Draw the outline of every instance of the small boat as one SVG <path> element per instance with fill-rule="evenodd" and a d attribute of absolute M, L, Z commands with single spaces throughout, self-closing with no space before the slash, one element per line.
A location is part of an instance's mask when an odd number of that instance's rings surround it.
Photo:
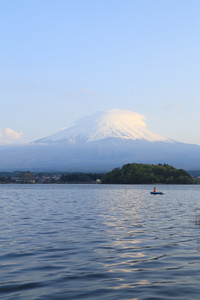
<path fill-rule="evenodd" d="M 164 193 L 162 192 L 150 192 L 150 194 L 157 195 L 155 194 L 164 195 Z"/>

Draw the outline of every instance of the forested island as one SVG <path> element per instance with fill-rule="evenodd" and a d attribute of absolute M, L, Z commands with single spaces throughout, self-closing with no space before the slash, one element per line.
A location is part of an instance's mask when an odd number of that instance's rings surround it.
<path fill-rule="evenodd" d="M 18 184 L 57 184 L 84 183 L 121 184 L 157 184 L 161 183 L 166 184 L 187 184 L 200 183 L 200 171 L 192 171 L 196 173 L 191 175 L 182 169 L 177 169 L 170 165 L 166 164 L 160 164 L 156 165 L 146 164 L 130 163 L 132 164 L 127 164 L 120 168 L 114 168 L 111 172 L 105 173 L 86 173 L 76 172 L 72 173 L 52 172 L 47 172 L 33 173 L 29 171 L 21 172 L 18 171 L 9 173 L 10 172 L 0 172 L 0 184 L 7 184 L 11 183 Z"/>
<path fill-rule="evenodd" d="M 127 164 L 120 168 L 116 168 L 110 172 L 107 173 L 101 180 L 103 184 L 152 184 L 156 183 L 171 184 L 190 184 L 194 183 L 194 179 L 185 171 L 182 169 L 177 169 L 170 165 L 166 164 L 160 164 L 156 165 L 144 164 L 133 163 L 131 164 Z"/>

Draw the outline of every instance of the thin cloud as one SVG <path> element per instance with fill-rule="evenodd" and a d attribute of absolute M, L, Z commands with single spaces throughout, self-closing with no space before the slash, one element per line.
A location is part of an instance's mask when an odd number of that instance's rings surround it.
<path fill-rule="evenodd" d="M 97 93 L 91 90 L 85 88 L 83 89 L 82 90 L 83 94 L 90 95 L 97 95 Z"/>
<path fill-rule="evenodd" d="M 17 141 L 22 137 L 23 133 L 24 132 L 17 132 L 9 128 L 3 129 L 0 128 L 0 144 L 2 145 L 7 144 L 11 144 Z"/>

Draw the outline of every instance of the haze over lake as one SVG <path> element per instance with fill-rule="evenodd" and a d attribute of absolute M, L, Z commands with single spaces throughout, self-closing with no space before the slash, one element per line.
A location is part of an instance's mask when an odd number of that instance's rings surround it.
<path fill-rule="evenodd" d="M 188 299 L 199 299 L 200 293 L 199 281 L 200 271 L 200 206 L 199 201 L 200 185 L 189 185 L 159 185 L 157 190 L 161 190 L 167 194 L 160 196 L 150 195 L 150 191 L 153 187 L 149 185 L 21 185 L 0 185 L 0 197 L 1 201 L 0 220 L 1 239 L 0 254 L 1 272 L 0 299 Z"/>

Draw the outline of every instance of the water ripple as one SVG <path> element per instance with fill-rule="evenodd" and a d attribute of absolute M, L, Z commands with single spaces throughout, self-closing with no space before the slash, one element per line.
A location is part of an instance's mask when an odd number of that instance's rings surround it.
<path fill-rule="evenodd" d="M 200 234 L 199 225 L 200 215 L 199 198 L 200 186 L 163 186 L 159 188 L 166 192 L 164 197 L 152 197 L 149 193 L 149 186 L 117 186 L 89 185 L 58 185 L 52 186 L 22 185 L 1 185 L 0 236 L 0 299 L 108 299 L 183 299 L 199 299 L 200 295 L 199 279 L 200 275 Z"/>

